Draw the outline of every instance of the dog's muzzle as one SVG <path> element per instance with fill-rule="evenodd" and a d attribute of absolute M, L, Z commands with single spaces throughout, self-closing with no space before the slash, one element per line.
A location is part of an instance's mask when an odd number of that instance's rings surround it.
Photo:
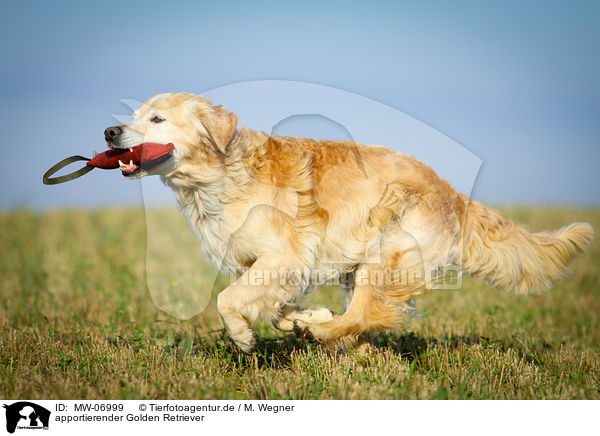
<path fill-rule="evenodd" d="M 123 131 L 121 127 L 119 126 L 112 126 L 105 129 L 104 133 L 105 139 L 107 143 L 114 143 L 114 141 L 118 140 L 119 136 L 121 135 Z"/>

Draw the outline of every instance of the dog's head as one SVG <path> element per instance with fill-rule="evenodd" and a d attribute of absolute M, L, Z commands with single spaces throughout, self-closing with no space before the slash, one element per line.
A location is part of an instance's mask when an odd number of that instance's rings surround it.
<path fill-rule="evenodd" d="M 146 101 L 134 112 L 132 121 L 128 124 L 109 127 L 105 130 L 105 140 L 110 148 L 132 148 L 146 142 L 171 143 L 175 144 L 175 150 L 168 159 L 155 163 L 146 161 L 142 167 L 136 167 L 134 171 L 122 172 L 126 177 L 133 178 L 156 174 L 168 177 L 173 171 L 184 170 L 186 165 L 193 164 L 195 169 L 209 168 L 222 161 L 235 134 L 237 122 L 237 117 L 221 106 L 215 106 L 206 98 L 188 93 L 164 93 L 152 97 Z"/>

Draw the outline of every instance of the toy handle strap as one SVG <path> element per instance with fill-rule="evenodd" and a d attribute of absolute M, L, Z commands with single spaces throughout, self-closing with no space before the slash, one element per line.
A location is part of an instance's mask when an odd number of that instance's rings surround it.
<path fill-rule="evenodd" d="M 94 167 L 86 165 L 82 168 L 72 173 L 65 175 L 51 178 L 51 176 L 61 169 L 70 164 L 77 161 L 88 161 L 91 159 L 81 156 L 72 156 L 62 160 L 50 168 L 43 176 L 43 183 L 47 185 L 53 185 L 66 182 L 80 177 L 85 174 L 94 169 Z"/>

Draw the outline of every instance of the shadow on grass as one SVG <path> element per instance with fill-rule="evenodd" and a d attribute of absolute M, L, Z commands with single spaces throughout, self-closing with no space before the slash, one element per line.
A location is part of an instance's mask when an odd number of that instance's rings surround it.
<path fill-rule="evenodd" d="M 223 362 L 228 362 L 241 369 L 253 368 L 262 369 L 290 369 L 293 355 L 319 352 L 345 354 L 342 350 L 334 351 L 318 344 L 298 339 L 292 333 L 280 337 L 268 338 L 258 336 L 254 350 L 247 355 L 234 345 L 223 329 L 206 334 L 187 336 L 176 333 L 161 342 L 147 336 L 140 332 L 127 337 L 115 336 L 108 340 L 114 346 L 126 345 L 136 350 L 146 347 L 149 342 L 160 346 L 164 352 L 177 359 L 202 355 L 215 358 Z M 542 366 L 538 348 L 533 346 L 529 347 L 517 337 L 509 343 L 484 337 L 476 334 L 447 336 L 442 338 L 420 336 L 411 331 L 403 334 L 389 333 L 382 333 L 374 337 L 373 351 L 378 352 L 389 350 L 410 363 L 435 349 L 454 350 L 464 346 L 479 345 L 497 347 L 503 352 L 513 349 L 522 357 L 531 363 Z M 544 349 L 549 345 L 544 343 Z"/>
<path fill-rule="evenodd" d="M 387 348 L 410 362 L 429 351 L 434 347 L 439 346 L 449 350 L 453 350 L 463 345 L 472 345 L 481 343 L 482 338 L 478 335 L 462 336 L 453 336 L 440 339 L 434 338 L 425 338 L 412 332 L 404 334 L 381 334 L 375 338 L 374 342 L 376 349 L 382 349 Z"/>
<path fill-rule="evenodd" d="M 295 336 L 290 334 L 277 338 L 257 338 L 255 347 L 251 353 L 247 354 L 241 351 L 223 332 L 220 340 L 216 341 L 216 349 L 209 343 L 205 344 L 210 348 L 203 351 L 217 353 L 218 355 L 229 354 L 233 360 L 235 360 L 240 367 L 244 369 L 252 367 L 262 369 L 283 369 L 291 367 L 292 354 L 299 354 L 308 352 L 320 346 L 298 340 Z"/>
<path fill-rule="evenodd" d="M 216 345 L 206 342 L 202 352 L 218 352 L 228 354 L 243 367 L 252 366 L 275 369 L 288 368 L 291 362 L 291 356 L 295 354 L 317 351 L 328 353 L 344 353 L 340 350 L 333 351 L 317 344 L 298 339 L 294 335 L 290 334 L 277 338 L 257 338 L 256 346 L 252 353 L 246 354 L 240 351 L 229 339 L 223 330 L 220 340 L 216 341 Z M 440 339 L 423 337 L 411 332 L 404 334 L 381 334 L 375 337 L 373 345 L 376 352 L 388 349 L 403 359 L 411 362 L 434 347 L 439 346 L 451 351 L 463 345 L 479 344 L 484 339 L 476 335 L 468 336 L 453 336 Z"/>

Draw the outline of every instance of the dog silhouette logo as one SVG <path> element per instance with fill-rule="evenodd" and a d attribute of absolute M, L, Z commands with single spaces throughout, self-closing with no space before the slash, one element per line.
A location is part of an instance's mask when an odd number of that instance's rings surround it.
<path fill-rule="evenodd" d="M 34 403 L 22 401 L 7 405 L 2 405 L 6 410 L 6 428 L 9 433 L 14 433 L 17 428 L 22 429 L 48 429 L 50 416 L 51 412 L 45 408 Z"/>

